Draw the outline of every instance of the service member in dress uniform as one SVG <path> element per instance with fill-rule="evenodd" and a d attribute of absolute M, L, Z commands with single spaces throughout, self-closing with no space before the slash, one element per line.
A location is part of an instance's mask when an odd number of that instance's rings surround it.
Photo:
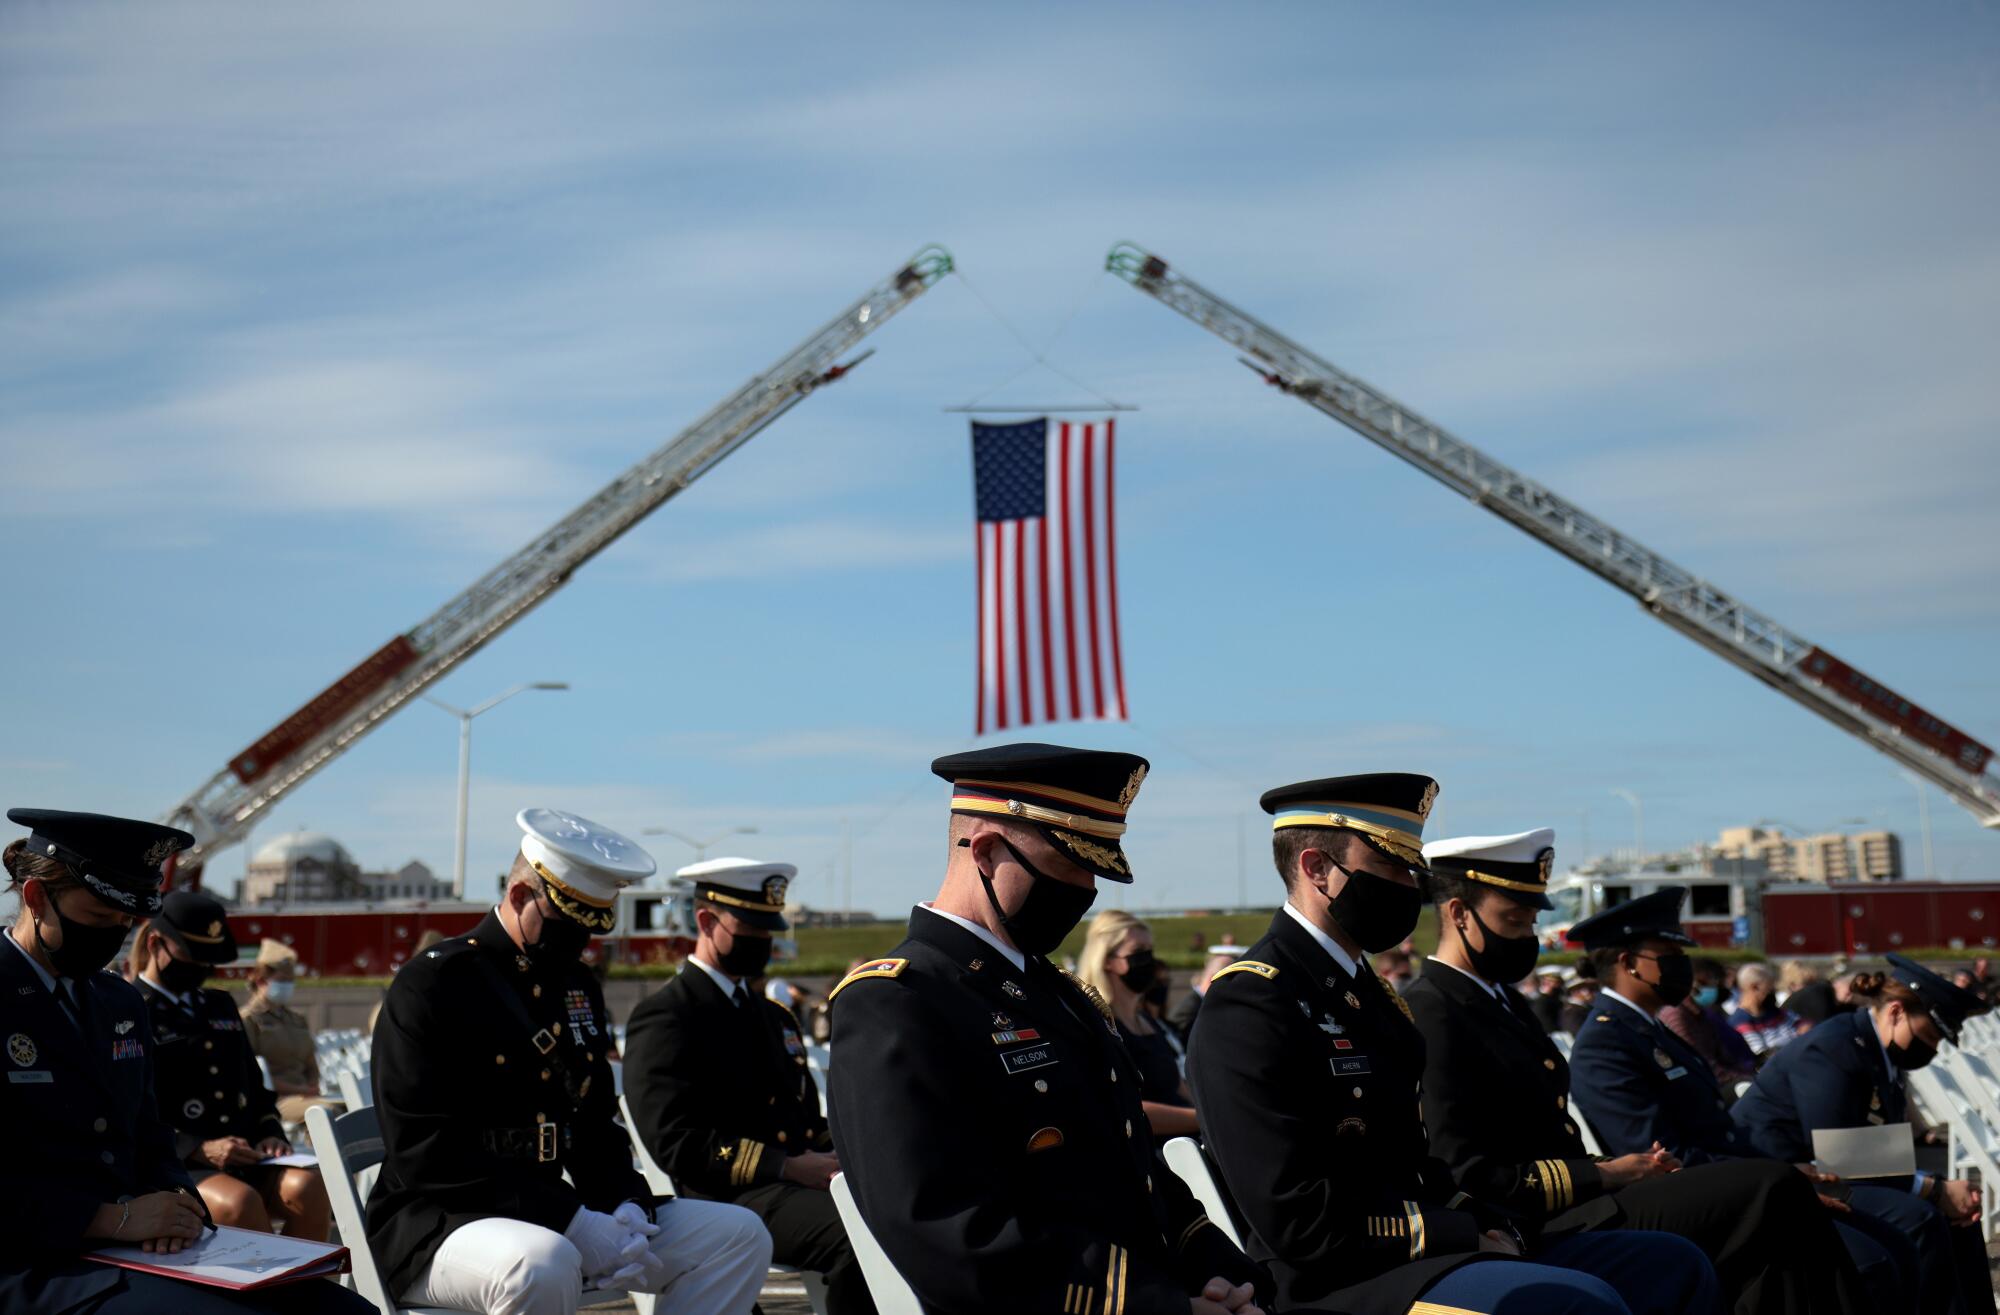
<path fill-rule="evenodd" d="M 513 1315 L 571 1315 L 585 1286 L 662 1294 L 661 1310 L 689 1315 L 741 1315 L 751 1309 L 769 1264 L 770 1240 L 755 1215 L 731 1205 L 686 1200 L 655 1201 L 634 1167 L 629 1139 L 620 1124 L 608 1053 L 611 1021 L 598 984 L 580 957 L 592 936 L 614 926 L 617 891 L 655 871 L 651 857 L 617 832 L 567 812 L 536 807 L 518 814 L 523 837 L 500 904 L 471 933 L 442 942 L 404 965 L 393 980 L 374 1033 L 371 1071 L 387 1158 L 367 1204 L 367 1234 L 389 1289 L 408 1303 Z"/>
<path fill-rule="evenodd" d="M 1981 998 L 1906 957 L 1890 954 L 1887 974 L 1861 973 L 1854 980 L 1853 997 L 1865 1007 L 1834 1015 L 1773 1056 L 1732 1110 L 1732 1117 L 1756 1152 L 1794 1163 L 1813 1159 L 1813 1131 L 1908 1123 L 1903 1073 L 1929 1064 L 1943 1039 L 1956 1043 L 1964 1019 L 1989 1008 Z M 1912 1223 L 1927 1300 L 1924 1309 L 1992 1313 L 1993 1293 L 1978 1223 L 1981 1201 L 1979 1186 L 1921 1171 L 1912 1178 L 1853 1185 L 1852 1204 L 1859 1210 Z M 1913 1195 L 1930 1205 L 1929 1211 L 1911 1210 L 1907 1198 Z"/>
<path fill-rule="evenodd" d="M 1604 1158 L 1586 1153 L 1569 1102 L 1569 1068 L 1530 1006 L 1512 985 L 1531 974 L 1539 954 L 1535 917 L 1553 906 L 1545 892 L 1554 857 L 1555 832 L 1542 829 L 1512 835 L 1453 838 L 1426 843 L 1426 889 L 1439 921 L 1438 951 L 1405 996 L 1426 1044 L 1423 1114 L 1433 1148 L 1466 1192 L 1502 1204 L 1553 1232 L 1611 1228 L 1653 1229 L 1694 1240 L 1714 1262 L 1726 1295 L 1740 1315 L 1870 1311 L 1872 1306 L 1808 1180 L 1784 1163 L 1745 1159 L 1684 1169 L 1661 1148 Z"/>
<path fill-rule="evenodd" d="M 55 810 L 12 809 L 7 818 L 32 832 L 5 847 L 4 866 L 21 908 L 0 949 L 0 1033 L 5 1035 L 5 1082 L 0 1084 L 0 1124 L 8 1133 L 7 1153 L 0 1157 L 0 1310 L 101 1315 L 223 1315 L 251 1311 L 365 1315 L 367 1302 L 327 1280 L 309 1280 L 264 1293 L 238 1294 L 84 1260 L 81 1253 L 110 1245 L 176 1253 L 205 1233 L 206 1212 L 174 1150 L 172 1130 L 161 1120 L 154 1089 L 155 1047 L 139 991 L 105 967 L 117 954 L 135 921 L 159 912 L 163 862 L 195 843 L 189 833 L 137 820 Z"/>
<path fill-rule="evenodd" d="M 827 1185 L 840 1169 L 808 1063 L 803 1025 L 791 1011 L 748 985 L 766 973 L 775 933 L 787 928 L 782 908 L 794 865 L 719 857 L 683 868 L 675 875 L 693 885 L 698 942 L 678 975 L 636 1008 L 628 1020 L 625 1048 L 625 1093 L 638 1131 L 679 1192 L 741 1205 L 760 1216 L 771 1235 L 775 1262 L 825 1274 L 830 1315 L 872 1315 L 875 1310 Z"/>
<path fill-rule="evenodd" d="M 1695 944 L 1679 920 L 1687 888 L 1667 886 L 1576 923 L 1567 938 L 1587 950 L 1600 988 L 1572 1049 L 1570 1073 L 1574 1106 L 1586 1117 L 1603 1150 L 1615 1157 L 1660 1148 L 1684 1165 L 1695 1166 L 1758 1156 L 1757 1151 L 1739 1131 L 1708 1064 L 1658 1020 L 1661 1008 L 1685 999 L 1694 980 L 1687 948 Z M 1800 1169 L 1822 1188 L 1836 1213 L 1836 1230 L 1879 1311 L 1896 1315 L 1916 1310 L 1918 1257 L 1903 1228 L 1909 1219 L 1884 1220 L 1840 1202 L 1842 1186 L 1801 1164 Z M 1912 1198 L 1903 1208 L 1913 1216 L 1921 1203 Z"/>
<path fill-rule="evenodd" d="M 1669 1234 L 1640 1232 L 1536 1236 L 1535 1221 L 1460 1191 L 1427 1142 L 1422 1111 L 1425 1046 L 1405 1001 L 1369 967 L 1368 956 L 1400 944 L 1415 926 L 1420 909 L 1421 831 L 1438 789 L 1429 777 L 1390 772 L 1315 780 L 1268 791 L 1261 803 L 1274 817 L 1274 856 L 1289 893 L 1264 938 L 1212 981 L 1191 1045 L 1189 1070 L 1206 1142 L 1253 1237 L 1249 1249 L 1277 1272 L 1281 1307 L 1324 1304 L 1361 1315 L 1402 1315 L 1406 1310 L 1695 1312 L 1719 1310 L 1717 1276 L 1697 1247 Z"/>
<path fill-rule="evenodd" d="M 1140 1104 L 1139 1078 L 1103 1001 L 1048 960 L 1094 901 L 1096 882 L 1132 880 L 1120 836 L 1148 766 L 1138 756 L 1016 743 L 939 758 L 932 771 L 953 783 L 947 873 L 935 899 L 912 910 L 908 938 L 887 957 L 857 967 L 832 992 L 831 1114 L 844 1170 L 870 1229 L 928 1311 L 956 1315 L 1218 1315 L 1267 1310 L 1268 1277 L 1214 1227 L 1158 1154 Z"/>
<path fill-rule="evenodd" d="M 138 987 L 148 1006 L 155 1047 L 155 1081 L 162 1118 L 176 1133 L 176 1147 L 217 1223 L 267 1232 L 280 1221 L 287 1236 L 326 1240 L 332 1211 L 317 1167 L 261 1165 L 262 1160 L 291 1153 L 273 1092 L 266 1087 L 232 994 L 203 986 L 213 968 L 236 960 L 237 942 L 221 902 L 203 891 L 181 890 L 166 895 L 160 915 L 140 930 Z"/>

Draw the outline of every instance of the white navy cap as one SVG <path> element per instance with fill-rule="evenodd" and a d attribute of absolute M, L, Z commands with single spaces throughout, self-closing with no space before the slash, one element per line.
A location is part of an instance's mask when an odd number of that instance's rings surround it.
<path fill-rule="evenodd" d="M 1545 893 L 1553 863 L 1555 832 L 1550 828 L 1540 828 L 1526 832 L 1499 836 L 1475 836 L 1439 839 L 1423 845 L 1423 856 L 1427 864 L 1440 875 L 1478 881 L 1494 887 L 1519 902 L 1545 911 L 1554 907 Z"/>
<path fill-rule="evenodd" d="M 1248 946 L 1232 944 L 1211 944 L 1206 947 L 1205 953 L 1210 956 L 1240 957 L 1248 951 Z"/>
<path fill-rule="evenodd" d="M 519 850 L 541 877 L 550 900 L 561 914 L 600 933 L 614 926 L 617 891 L 654 874 L 658 867 L 648 853 L 634 842 L 607 827 L 563 810 L 531 807 L 518 813 L 516 821 L 524 833 Z"/>
<path fill-rule="evenodd" d="M 697 897 L 716 902 L 753 927 L 774 931 L 785 930 L 789 924 L 783 916 L 786 891 L 798 872 L 794 865 L 739 857 L 722 857 L 692 864 L 678 870 L 675 875 L 694 884 Z"/>

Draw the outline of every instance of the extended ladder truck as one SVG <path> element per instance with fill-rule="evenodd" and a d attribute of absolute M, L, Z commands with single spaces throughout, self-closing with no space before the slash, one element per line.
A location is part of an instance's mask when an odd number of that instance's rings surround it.
<path fill-rule="evenodd" d="M 218 851 L 243 839 L 254 822 L 272 806 L 566 583 L 577 569 L 820 387 L 842 378 L 873 351 L 841 363 L 841 357 L 952 270 L 952 257 L 943 247 L 927 246 L 776 362 L 410 630 L 400 633 L 235 757 L 163 819 L 197 837 L 169 875 L 170 885 L 199 886 L 202 865 Z M 391 944 L 352 951 L 297 945 L 319 971 L 383 971 L 397 957 Z M 247 913 L 251 935 L 272 934 L 284 919 Z M 390 941 L 412 940 L 420 925 L 399 922 Z"/>
<path fill-rule="evenodd" d="M 1108 252 L 1107 270 L 1246 353 L 1240 360 L 1272 385 L 1346 425 L 1364 437 L 1634 597 L 1654 617 L 1935 785 L 1989 828 L 2000 827 L 2000 784 L 1987 770 L 1993 750 L 1708 581 L 1671 561 L 1299 345 L 1171 268 L 1165 260 L 1130 243 L 1119 243 Z"/>

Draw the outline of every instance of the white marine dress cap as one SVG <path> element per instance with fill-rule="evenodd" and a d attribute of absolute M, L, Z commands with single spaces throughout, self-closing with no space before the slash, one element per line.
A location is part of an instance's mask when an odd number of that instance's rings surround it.
<path fill-rule="evenodd" d="M 569 812 L 546 808 L 522 809 L 515 819 L 524 833 L 519 850 L 543 879 L 551 901 L 562 914 L 597 931 L 607 930 L 614 924 L 617 891 L 653 875 L 658 865 L 642 847 L 614 830 Z"/>

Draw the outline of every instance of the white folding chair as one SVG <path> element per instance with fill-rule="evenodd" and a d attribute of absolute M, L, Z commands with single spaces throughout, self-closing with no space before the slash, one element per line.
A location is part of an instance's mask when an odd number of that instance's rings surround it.
<path fill-rule="evenodd" d="M 340 1096 L 350 1111 L 370 1107 L 373 1103 L 373 1097 L 371 1076 L 366 1069 L 357 1072 L 354 1068 L 344 1068 L 339 1072 L 338 1085 Z"/>
<path fill-rule="evenodd" d="M 1928 1123 L 1948 1128 L 1948 1176 L 1955 1178 L 1967 1177 L 1967 1169 L 1978 1168 L 1981 1186 L 1981 1230 L 1984 1238 L 1990 1245 L 2000 1227 L 1993 1216 L 2000 1201 L 2000 1136 L 1990 1127 L 1963 1089 L 1949 1066 L 1935 1063 L 1905 1074 L 1907 1089 Z"/>
<path fill-rule="evenodd" d="M 334 1118 L 321 1106 L 309 1107 L 306 1122 L 326 1186 L 340 1243 L 349 1249 L 354 1288 L 383 1315 L 464 1315 L 450 1307 L 401 1306 L 387 1293 L 367 1239 L 362 1196 L 356 1179 L 378 1168 L 386 1153 L 374 1108 L 362 1108 Z M 607 1306 L 631 1299 L 639 1315 L 653 1315 L 657 1298 L 652 1295 L 584 1290 L 581 1303 L 584 1308 Z"/>
<path fill-rule="evenodd" d="M 877 1242 L 860 1212 L 844 1174 L 836 1174 L 831 1181 L 831 1190 L 850 1245 L 853 1250 L 879 1315 L 923 1315 L 922 1307 L 914 1291 L 893 1264 Z"/>
<path fill-rule="evenodd" d="M 672 1177 L 659 1165 L 640 1135 L 626 1097 L 620 1092 L 618 1099 L 620 1118 L 627 1132 L 636 1164 L 650 1191 L 657 1196 L 668 1197 L 677 1195 Z M 824 1275 L 817 1272 L 773 1264 L 771 1272 L 789 1277 L 796 1277 L 802 1286 L 815 1315 L 827 1315 Z"/>
<path fill-rule="evenodd" d="M 1568 1112 L 1577 1129 L 1577 1133 L 1589 1155 L 1596 1157 L 1604 1155 L 1601 1145 L 1589 1123 L 1572 1100 Z"/>
<path fill-rule="evenodd" d="M 1570 1060 L 1572 1054 L 1574 1039 L 1569 1033 L 1558 1031 L 1549 1034 L 1549 1039 L 1561 1055 L 1566 1063 Z"/>
<path fill-rule="evenodd" d="M 1167 1165 L 1185 1185 L 1204 1209 L 1209 1219 L 1241 1250 L 1244 1244 L 1228 1207 L 1226 1199 L 1199 1144 L 1190 1137 L 1175 1137 L 1165 1143 L 1162 1152 Z"/>

